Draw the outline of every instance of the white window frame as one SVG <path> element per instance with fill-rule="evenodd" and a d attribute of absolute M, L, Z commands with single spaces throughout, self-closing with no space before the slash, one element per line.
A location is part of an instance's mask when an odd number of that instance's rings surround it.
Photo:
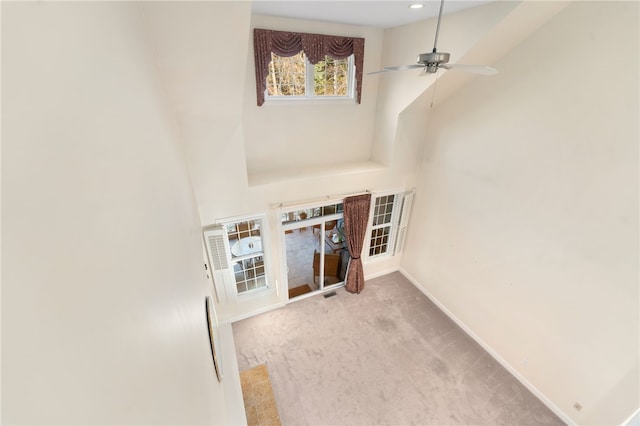
<path fill-rule="evenodd" d="M 365 248 L 366 252 L 366 258 L 371 260 L 378 259 L 393 255 L 397 231 L 398 231 L 398 217 L 402 205 L 402 201 L 405 191 L 401 190 L 397 190 L 395 191 L 390 191 L 380 192 L 372 194 L 370 211 L 369 224 Z M 384 224 L 374 225 L 375 208 L 378 198 L 389 196 L 394 196 L 391 218 L 389 222 Z M 386 249 L 383 253 L 373 254 L 369 254 L 372 246 L 372 234 L 374 230 L 384 228 L 389 226 L 389 233 L 386 245 Z"/>
<path fill-rule="evenodd" d="M 269 265 L 269 255 L 267 222 L 265 213 L 257 215 L 248 215 L 228 218 L 217 220 L 214 225 L 203 229 L 204 233 L 216 226 L 221 226 L 224 231 L 224 237 L 225 241 L 224 248 L 225 253 L 228 263 L 228 269 L 225 270 L 229 279 L 225 279 L 224 282 L 217 282 L 215 278 L 216 274 L 211 259 L 209 260 L 214 279 L 214 284 L 217 296 L 220 303 L 232 303 L 246 300 L 265 295 L 266 292 L 275 291 L 270 282 L 271 273 Z M 227 230 L 227 225 L 234 224 L 248 221 L 260 221 L 260 234 L 262 249 L 260 252 L 252 253 L 245 256 L 233 257 L 231 249 L 233 243 L 229 240 L 229 236 Z M 265 285 L 254 289 L 247 290 L 243 292 L 238 292 L 235 277 L 234 264 L 238 262 L 255 258 L 261 256 L 264 264 L 264 275 Z M 211 250 L 207 245 L 207 251 Z"/>
<path fill-rule="evenodd" d="M 371 207 L 369 213 L 369 222 L 363 250 L 363 256 L 366 262 L 370 261 L 374 261 L 402 253 L 402 248 L 406 234 L 408 222 L 411 215 L 411 207 L 413 200 L 414 190 L 396 189 L 392 190 L 376 192 L 371 194 Z M 376 202 L 378 198 L 388 196 L 393 194 L 393 209 L 391 213 L 391 223 L 387 223 L 375 226 L 373 224 L 373 219 L 375 212 Z M 390 226 L 389 236 L 385 253 L 370 254 L 372 237 L 371 236 L 373 230 L 386 227 Z M 406 211 L 401 210 L 406 209 Z"/>
<path fill-rule="evenodd" d="M 308 100 L 319 101 L 328 100 L 332 101 L 341 100 L 355 100 L 356 91 L 354 54 L 347 57 L 348 63 L 347 95 L 343 96 L 323 96 L 315 95 L 314 80 L 315 69 L 306 56 L 304 56 L 305 60 L 305 96 L 277 96 L 269 95 L 268 90 L 268 86 L 265 90 L 265 103 L 272 101 L 278 102 L 295 100 L 293 101 Z"/>

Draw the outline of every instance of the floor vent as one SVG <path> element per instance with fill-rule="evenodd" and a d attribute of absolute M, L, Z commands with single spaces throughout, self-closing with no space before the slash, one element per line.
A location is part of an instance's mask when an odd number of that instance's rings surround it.
<path fill-rule="evenodd" d="M 336 292 L 334 291 L 327 293 L 323 295 L 325 297 L 323 298 L 328 298 L 334 296 L 336 296 Z"/>

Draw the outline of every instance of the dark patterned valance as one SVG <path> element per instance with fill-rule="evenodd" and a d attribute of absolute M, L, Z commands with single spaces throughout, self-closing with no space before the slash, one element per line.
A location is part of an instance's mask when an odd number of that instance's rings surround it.
<path fill-rule="evenodd" d="M 364 38 L 333 36 L 326 35 L 268 30 L 262 29 L 254 29 L 254 44 L 256 79 L 257 101 L 258 107 L 264 103 L 264 95 L 266 88 L 266 80 L 268 75 L 272 52 L 280 56 L 289 57 L 303 51 L 311 63 L 315 64 L 323 60 L 326 54 L 335 59 L 342 59 L 354 55 L 357 103 L 360 103 L 361 99 L 364 46 Z"/>

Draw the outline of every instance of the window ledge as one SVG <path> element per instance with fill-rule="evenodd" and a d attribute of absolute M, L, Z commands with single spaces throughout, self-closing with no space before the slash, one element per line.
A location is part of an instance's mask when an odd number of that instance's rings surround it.
<path fill-rule="evenodd" d="M 367 254 L 366 258 L 365 263 L 374 263 L 383 260 L 387 259 L 393 256 L 390 252 L 387 252 L 387 253 L 370 256 Z"/>
<path fill-rule="evenodd" d="M 313 178 L 339 176 L 357 174 L 379 172 L 385 170 L 386 166 L 376 162 L 370 161 L 363 161 L 332 165 L 328 165 L 309 167 L 298 169 L 282 169 L 275 171 L 268 171 L 248 174 L 248 183 L 250 187 L 295 180 L 311 179 Z"/>
<path fill-rule="evenodd" d="M 354 97 L 276 97 L 266 98 L 264 104 L 260 107 L 270 107 L 287 106 L 291 107 L 292 105 L 297 106 L 307 106 L 330 105 L 337 105 L 352 104 L 356 106 L 359 105 Z"/>
<path fill-rule="evenodd" d="M 237 296 L 237 302 L 240 303 L 250 301 L 256 299 L 261 298 L 271 293 L 275 293 L 275 288 L 269 285 L 261 288 L 246 292 L 240 293 Z"/>

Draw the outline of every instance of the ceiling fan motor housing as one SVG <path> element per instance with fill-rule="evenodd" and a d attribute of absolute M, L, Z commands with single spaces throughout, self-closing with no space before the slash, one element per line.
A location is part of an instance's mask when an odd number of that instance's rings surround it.
<path fill-rule="evenodd" d="M 420 54 L 417 58 L 417 64 L 423 64 L 427 66 L 435 66 L 449 62 L 450 55 L 449 53 L 439 52 L 432 52 Z"/>

